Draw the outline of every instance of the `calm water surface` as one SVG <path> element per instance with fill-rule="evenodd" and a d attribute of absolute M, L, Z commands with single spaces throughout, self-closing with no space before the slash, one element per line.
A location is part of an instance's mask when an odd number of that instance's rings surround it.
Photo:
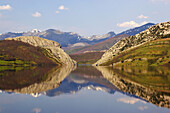
<path fill-rule="evenodd" d="M 107 67 L 98 67 L 96 68 L 88 66 L 80 66 L 76 68 L 67 67 L 57 68 L 53 67 L 44 68 L 40 67 L 24 68 L 16 67 L 18 68 L 8 67 L 1 67 L 0 72 L 0 113 L 170 113 L 170 69 L 166 67 L 148 68 L 149 67 L 135 68 L 127 68 L 119 67 L 115 68 Z"/>

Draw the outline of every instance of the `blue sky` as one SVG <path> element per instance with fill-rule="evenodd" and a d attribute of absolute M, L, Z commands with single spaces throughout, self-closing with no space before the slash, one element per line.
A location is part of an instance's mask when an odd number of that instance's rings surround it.
<path fill-rule="evenodd" d="M 36 29 L 45 30 L 51 28 L 66 31 L 76 32 L 80 34 L 85 36 L 98 35 L 104 34 L 111 31 L 118 33 L 124 30 L 135 27 L 139 26 L 148 22 L 152 22 L 157 23 L 163 22 L 170 21 L 170 0 L 0 0 L 0 33 L 3 33 L 11 31 L 13 32 L 28 31 L 32 29 Z"/>

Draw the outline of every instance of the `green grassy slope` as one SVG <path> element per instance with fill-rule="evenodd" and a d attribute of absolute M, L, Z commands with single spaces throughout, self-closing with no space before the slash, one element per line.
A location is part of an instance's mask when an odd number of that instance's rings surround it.
<path fill-rule="evenodd" d="M 22 66 L 39 65 L 55 65 L 56 63 L 49 59 L 46 55 L 47 55 L 46 50 L 39 47 L 35 47 L 25 43 L 17 41 L 13 41 L 3 40 L 1 41 L 0 42 L 0 65 L 3 66 Z"/>
<path fill-rule="evenodd" d="M 164 38 L 166 39 L 161 39 L 154 41 L 146 43 L 140 46 L 126 51 L 121 53 L 117 56 L 112 59 L 109 60 L 103 64 L 102 64 L 103 66 L 112 65 L 122 65 L 129 66 L 127 65 L 134 66 L 145 66 L 143 65 L 151 66 L 166 65 L 170 66 L 170 38 Z"/>

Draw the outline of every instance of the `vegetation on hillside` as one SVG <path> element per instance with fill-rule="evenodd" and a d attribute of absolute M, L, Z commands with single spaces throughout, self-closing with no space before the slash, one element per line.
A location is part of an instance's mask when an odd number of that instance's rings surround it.
<path fill-rule="evenodd" d="M 132 49 L 128 50 L 125 51 L 119 54 L 112 59 L 111 59 L 106 62 L 102 64 L 103 66 L 110 65 L 119 65 L 119 66 L 123 65 L 128 66 L 126 65 L 135 66 L 145 66 L 143 65 L 151 66 L 166 65 L 170 66 L 170 38 L 165 38 L 167 39 L 160 39 L 150 42 L 147 43 Z"/>
<path fill-rule="evenodd" d="M 46 55 L 47 55 L 47 51 L 44 49 L 39 47 L 35 47 L 30 45 L 29 44 L 18 41 L 2 40 L 4 41 L 0 41 L 0 65 L 3 66 L 22 66 L 39 65 L 55 65 L 56 63 L 49 59 Z"/>

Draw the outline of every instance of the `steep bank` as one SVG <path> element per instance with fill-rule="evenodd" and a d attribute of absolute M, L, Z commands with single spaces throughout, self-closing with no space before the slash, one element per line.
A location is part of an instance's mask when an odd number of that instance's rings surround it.
<path fill-rule="evenodd" d="M 54 41 L 49 40 L 34 36 L 20 36 L 22 37 L 11 38 L 7 38 L 4 40 L 12 40 L 19 41 L 30 44 L 31 45 L 36 47 L 40 47 L 46 50 L 47 52 L 46 56 L 47 56 L 52 60 L 61 64 L 70 65 L 74 65 L 77 63 L 68 56 L 70 55 L 68 55 L 64 52 L 65 51 L 61 49 L 60 44 Z"/>
<path fill-rule="evenodd" d="M 155 25 L 140 33 L 134 36 L 132 36 L 125 38 L 121 40 L 111 47 L 108 51 L 104 53 L 100 60 L 99 60 L 93 65 L 98 66 L 102 66 L 100 65 L 105 66 L 111 65 L 113 64 L 112 60 L 116 57 L 120 55 L 119 54 L 133 48 L 141 46 L 141 45 L 146 43 L 152 41 L 159 39 L 166 38 L 170 36 L 170 21 L 168 22 L 162 23 Z"/>

